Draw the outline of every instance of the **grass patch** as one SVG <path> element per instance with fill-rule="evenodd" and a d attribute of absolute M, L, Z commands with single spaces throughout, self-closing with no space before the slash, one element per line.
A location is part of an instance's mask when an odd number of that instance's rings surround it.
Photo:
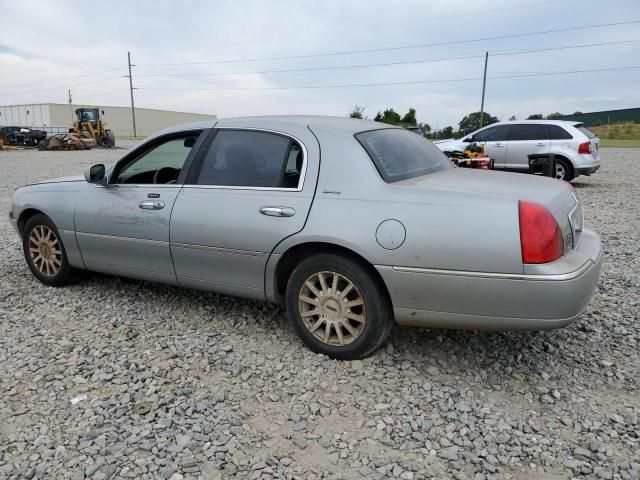
<path fill-rule="evenodd" d="M 603 141 L 601 145 L 605 143 L 605 138 L 607 139 L 607 143 L 611 141 L 623 141 L 640 142 L 640 124 L 629 123 L 619 124 L 604 125 L 588 128 Z M 614 145 L 617 146 L 640 146 L 640 143 L 636 143 L 631 145 Z M 614 146 L 613 144 L 607 146 Z"/>
<path fill-rule="evenodd" d="M 601 138 L 599 145 L 600 148 L 607 147 L 628 147 L 626 148 L 633 147 L 640 148 L 640 139 L 636 140 L 630 139 L 632 140 L 616 139 L 609 139 L 606 141 Z"/>

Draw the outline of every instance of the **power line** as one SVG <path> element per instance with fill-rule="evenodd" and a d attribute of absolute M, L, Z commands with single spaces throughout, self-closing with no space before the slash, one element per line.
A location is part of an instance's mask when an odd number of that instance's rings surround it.
<path fill-rule="evenodd" d="M 350 65 L 330 66 L 300 68 L 263 70 L 250 72 L 227 72 L 205 73 L 173 73 L 151 74 L 141 74 L 137 77 L 199 77 L 222 76 L 235 76 L 274 73 L 283 73 L 337 70 L 359 68 L 366 68 L 384 66 L 391 66 L 461 60 L 465 60 L 479 58 L 483 58 L 484 54 L 471 55 L 431 59 L 422 59 L 403 61 L 399 61 Z M 640 40 L 627 40 L 623 41 L 606 42 L 536 49 L 526 50 L 499 51 L 496 53 L 491 53 L 492 56 L 499 56 L 516 55 L 549 51 L 616 45 L 638 43 Z"/>
<path fill-rule="evenodd" d="M 73 84 L 61 86 L 52 87 L 44 89 L 33 90 L 27 91 L 10 93 L 6 93 L 0 94 L 1 97 L 21 95 L 44 92 L 48 91 L 57 90 L 68 87 L 79 86 L 110 81 L 123 78 L 119 76 L 117 77 L 113 77 L 85 82 Z"/>
<path fill-rule="evenodd" d="M 6 85 L 0 86 L 0 88 L 10 88 L 30 86 L 42 84 L 55 83 L 63 81 L 91 76 L 93 76 L 116 71 L 123 70 L 122 68 L 113 68 L 115 69 L 106 70 L 98 72 L 95 72 L 78 75 L 67 77 L 60 78 L 53 80 L 40 81 L 31 83 L 24 84 L 20 84 Z"/>
<path fill-rule="evenodd" d="M 285 90 L 339 88 L 380 86 L 408 85 L 474 81 L 482 80 L 482 77 L 468 77 L 462 78 L 425 80 L 392 82 L 345 84 L 323 85 L 290 86 L 282 87 L 245 87 L 223 88 L 187 88 L 165 87 L 138 87 L 138 90 L 158 90 L 181 91 L 251 91 L 274 90 Z M 588 73 L 610 71 L 620 71 L 640 69 L 640 66 L 626 66 L 622 67 L 614 67 L 595 69 L 590 69 L 563 71 L 531 73 L 486 77 L 491 80 L 532 77 L 564 75 L 569 74 Z"/>
<path fill-rule="evenodd" d="M 627 25 L 640 23 L 640 20 L 632 20 L 630 21 L 588 25 L 522 33 L 470 39 L 409 45 L 371 49 L 350 50 L 344 51 L 309 54 L 272 57 L 266 57 L 246 59 L 234 59 L 170 63 L 138 64 L 137 67 L 176 66 L 207 64 L 238 63 L 260 61 L 292 59 L 308 58 L 378 52 L 437 46 L 451 45 L 503 39 L 515 38 L 588 29 Z"/>
<path fill-rule="evenodd" d="M 472 16 L 531 7 L 535 7 L 567 2 L 572 0 L 551 0 L 549 1 L 523 4 L 484 10 L 478 10 L 457 14 L 426 18 L 371 25 L 356 27 L 352 27 L 322 32 L 316 32 L 294 35 L 290 35 L 274 37 L 270 37 L 254 40 L 238 41 L 194 46 L 196 47 L 138 49 L 137 52 L 158 51 L 167 51 L 190 50 L 215 47 L 248 44 L 259 43 L 317 36 L 331 35 L 366 30 L 384 28 L 417 23 L 427 23 L 442 20 Z"/>

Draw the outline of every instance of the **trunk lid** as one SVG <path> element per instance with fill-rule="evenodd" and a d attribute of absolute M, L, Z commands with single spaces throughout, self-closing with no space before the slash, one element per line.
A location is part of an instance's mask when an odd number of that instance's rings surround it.
<path fill-rule="evenodd" d="M 565 248 L 565 252 L 577 245 L 583 221 L 581 205 L 569 185 L 565 182 L 545 177 L 516 173 L 489 171 L 455 168 L 395 183 L 407 187 L 437 189 L 504 197 L 516 202 L 520 200 L 537 203 L 547 208 L 554 216 L 562 232 Z"/>

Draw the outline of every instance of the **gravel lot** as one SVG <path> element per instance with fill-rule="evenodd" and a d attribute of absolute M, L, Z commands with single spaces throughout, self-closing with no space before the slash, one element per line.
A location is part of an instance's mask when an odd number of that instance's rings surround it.
<path fill-rule="evenodd" d="M 95 274 L 88 275 L 80 284 L 65 289 L 46 288 L 32 277 L 22 257 L 21 246 L 6 217 L 13 188 L 37 179 L 81 173 L 87 164 L 116 161 L 125 150 L 77 152 L 0 152 L 0 241 L 4 247 L 0 272 L 0 478 L 102 479 L 339 478 L 569 479 L 573 478 L 640 479 L 640 305 L 640 210 L 640 149 L 602 149 L 603 169 L 592 178 L 582 177 L 574 183 L 584 203 L 585 215 L 603 236 L 605 262 L 595 298 L 585 313 L 567 329 L 534 333 L 485 333 L 396 328 L 386 346 L 365 361 L 340 362 L 310 353 L 294 335 L 280 306 Z"/>

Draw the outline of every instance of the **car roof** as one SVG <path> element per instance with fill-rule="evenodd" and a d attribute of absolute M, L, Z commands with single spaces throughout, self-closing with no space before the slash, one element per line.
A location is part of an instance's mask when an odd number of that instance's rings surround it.
<path fill-rule="evenodd" d="M 217 127 L 235 127 L 260 128 L 276 130 L 284 129 L 288 127 L 313 126 L 328 128 L 350 134 L 377 129 L 394 128 L 401 128 L 384 123 L 346 117 L 305 115 L 274 115 L 272 116 L 254 116 L 225 118 L 179 125 L 167 129 L 160 132 L 163 134 L 188 130 Z"/>
<path fill-rule="evenodd" d="M 563 125 L 569 125 L 574 126 L 583 124 L 583 122 L 566 120 L 538 120 L 532 119 L 530 120 L 521 120 L 503 121 L 491 124 L 487 126 L 505 124 L 517 124 L 538 123 L 542 124 Z"/>

